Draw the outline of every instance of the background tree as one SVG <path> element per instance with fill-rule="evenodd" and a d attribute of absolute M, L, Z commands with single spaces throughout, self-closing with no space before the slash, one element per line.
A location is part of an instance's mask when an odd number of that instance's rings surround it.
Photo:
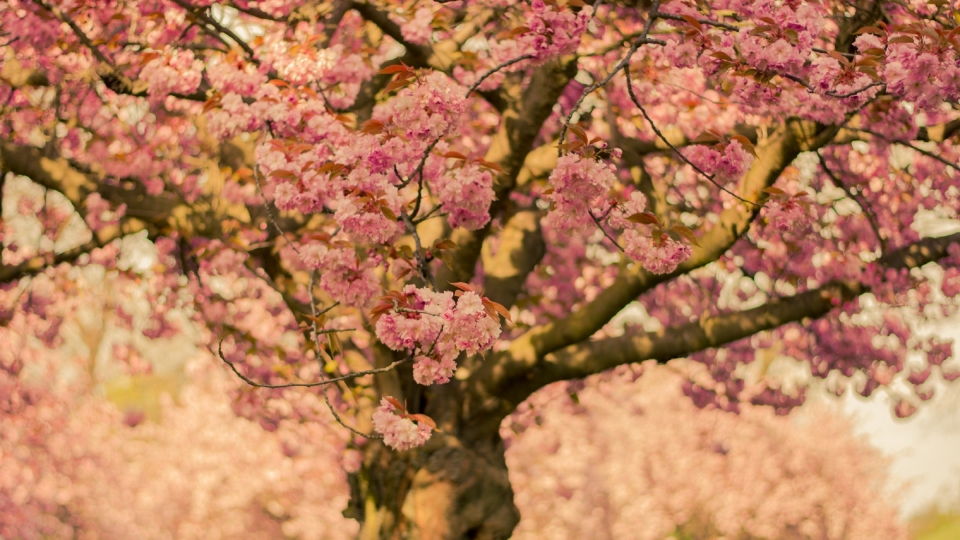
<path fill-rule="evenodd" d="M 757 2 L 548 3 L 476 2 L 65 2 L 16 0 L 0 6 L 3 21 L 0 168 L 32 180 L 35 193 L 4 198 L 3 307 L 3 370 L 20 377 L 24 348 L 36 342 L 57 347 L 61 321 L 78 308 L 70 294 L 87 266 L 105 266 L 150 300 L 150 314 L 135 328 L 148 338 L 168 338 L 186 326 L 176 318 L 184 311 L 204 328 L 201 337 L 251 389 L 235 392 L 235 411 L 274 431 L 287 420 L 311 421 L 329 409 L 363 457 L 351 480 L 350 516 L 361 522 L 360 537 L 507 538 L 518 521 L 499 432 L 502 421 L 536 390 L 558 381 L 580 379 L 621 365 L 688 356 L 703 368 L 692 370 L 684 389 L 697 405 L 737 412 L 746 403 L 770 405 L 783 414 L 803 402 L 805 386 L 818 377 L 840 393 L 850 381 L 863 396 L 885 387 L 903 417 L 931 395 L 929 377 L 957 378 L 944 364 L 951 345 L 913 334 L 913 322 L 952 314 L 960 287 L 960 234 L 923 238 L 924 223 L 957 216 L 956 98 L 960 96 L 957 23 L 948 4 Z M 117 257 L 137 233 L 156 246 L 156 265 L 134 272 L 139 257 Z M 773 377 L 768 364 L 781 356 L 806 364 L 808 377 Z M 120 300 L 109 305 L 118 321 L 134 321 Z M 88 227 L 78 238 L 65 233 L 79 219 Z"/>

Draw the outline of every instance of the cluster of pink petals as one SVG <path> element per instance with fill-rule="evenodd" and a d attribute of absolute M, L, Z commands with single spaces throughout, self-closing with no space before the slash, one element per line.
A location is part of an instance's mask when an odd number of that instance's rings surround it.
<path fill-rule="evenodd" d="M 376 336 L 391 350 L 418 350 L 423 353 L 429 353 L 430 359 L 422 355 L 418 358 L 414 369 L 417 382 L 425 385 L 448 382 L 456 367 L 454 361 L 462 352 L 471 355 L 488 350 L 500 335 L 501 329 L 499 322 L 488 315 L 481 296 L 471 291 L 465 292 L 455 301 L 451 292 L 436 293 L 429 289 L 407 285 L 404 291 L 410 307 L 387 311 L 376 323 Z"/>
<path fill-rule="evenodd" d="M 253 107 L 243 101 L 241 95 L 234 92 L 229 92 L 220 99 L 220 107 L 212 110 L 208 114 L 208 129 L 213 137 L 223 140 L 228 140 L 241 133 L 255 130 L 262 125 L 262 120 L 256 113 Z"/>
<path fill-rule="evenodd" d="M 640 191 L 635 191 L 630 194 L 630 199 L 611 210 L 608 222 L 611 226 L 617 229 L 627 229 L 637 226 L 626 219 L 631 216 L 645 211 L 647 203 L 647 197 Z"/>
<path fill-rule="evenodd" d="M 274 46 L 274 66 L 278 73 L 285 81 L 295 85 L 303 85 L 319 80 L 337 65 L 340 58 L 337 48 L 326 48 L 317 50 L 309 47 L 295 47 L 296 54 L 291 54 L 288 50 L 289 46 L 279 43 Z"/>
<path fill-rule="evenodd" d="M 592 7 L 586 6 L 576 14 L 553 5 L 549 6 L 542 0 L 533 0 L 530 5 L 534 15 L 528 23 L 529 31 L 517 38 L 516 45 L 505 43 L 501 44 L 502 49 L 493 56 L 501 62 L 527 54 L 531 54 L 535 60 L 544 60 L 551 57 L 574 53 L 579 46 L 582 34 L 586 29 L 592 13 Z M 503 58 L 503 52 L 511 49 L 514 56 Z"/>
<path fill-rule="evenodd" d="M 376 325 L 376 334 L 383 344 L 393 350 L 410 350 L 418 348 L 422 351 L 430 350 L 437 340 L 445 322 L 444 314 L 455 310 L 455 303 L 451 292 L 438 293 L 426 288 L 419 288 L 414 285 L 408 285 L 402 290 L 408 300 L 410 312 L 392 310 L 381 316 Z"/>
<path fill-rule="evenodd" d="M 790 198 L 785 201 L 775 200 L 770 201 L 766 206 L 766 215 L 773 228 L 781 233 L 803 229 L 810 223 L 811 216 L 807 209 L 794 198 Z"/>
<path fill-rule="evenodd" d="M 413 18 L 404 22 L 400 25 L 401 33 L 405 41 L 416 44 L 425 44 L 429 42 L 433 32 L 432 24 L 434 16 L 433 10 L 425 7 L 420 7 L 414 14 Z"/>
<path fill-rule="evenodd" d="M 387 399 L 383 398 L 380 406 L 372 416 L 374 429 L 383 436 L 384 443 L 395 450 L 402 451 L 421 446 L 432 436 L 432 428 L 425 423 L 421 422 L 416 423 L 412 420 L 401 416 L 397 408 L 392 405 Z"/>
<path fill-rule="evenodd" d="M 443 358 L 454 358 L 461 352 L 472 355 L 489 349 L 500 335 L 501 331 L 499 322 L 488 315 L 482 301 L 482 297 L 475 292 L 469 291 L 464 293 L 458 298 L 455 309 L 446 311 L 443 315 L 444 323 L 444 332 L 437 345 L 437 351 Z"/>
<path fill-rule="evenodd" d="M 433 71 L 420 78 L 419 82 L 402 90 L 391 100 L 375 108 L 373 118 L 401 130 L 406 139 L 414 139 L 428 143 L 446 134 L 452 126 L 458 124 L 465 109 L 466 101 L 463 88 L 456 82 L 440 72 Z"/>
<path fill-rule="evenodd" d="M 347 196 L 340 198 L 334 217 L 342 227 L 344 231 L 361 240 L 376 243 L 384 243 L 395 237 L 400 232 L 400 227 L 396 220 L 385 215 L 382 210 L 372 203 L 363 203 L 352 197 Z M 401 201 L 396 189 L 392 186 L 386 185 L 382 188 L 386 191 L 384 199 L 395 215 L 399 213 Z M 381 175 L 379 179 L 385 179 Z"/>
<path fill-rule="evenodd" d="M 606 194 L 616 180 L 613 166 L 608 163 L 584 157 L 578 154 L 568 154 L 559 158 L 556 166 L 548 178 L 554 190 L 543 198 L 553 203 L 554 207 L 550 217 L 557 229 L 568 233 L 582 229 L 591 222 L 589 216 L 590 209 L 598 206 L 597 199 Z"/>
<path fill-rule="evenodd" d="M 230 93 L 235 93 L 245 96 L 253 96 L 267 80 L 267 76 L 259 71 L 255 64 L 239 60 L 230 61 L 225 59 L 214 60 L 206 63 L 205 74 L 211 85 L 223 94 Z"/>
<path fill-rule="evenodd" d="M 779 28 L 783 30 L 791 30 L 796 33 L 796 44 L 792 43 L 782 36 L 772 41 L 769 37 L 756 34 L 749 28 L 742 29 L 738 37 L 739 47 L 745 59 L 753 66 L 764 66 L 768 69 L 785 72 L 794 72 L 802 68 L 812 49 L 815 39 L 823 30 L 824 20 L 819 7 L 808 3 L 798 5 L 795 10 L 786 5 L 777 8 L 769 4 L 758 2 L 753 7 L 757 12 L 753 14 L 753 18 L 769 17 L 777 21 Z"/>
<path fill-rule="evenodd" d="M 624 230 L 622 237 L 624 253 L 633 260 L 641 262 L 642 266 L 649 271 L 656 274 L 671 273 L 682 262 L 689 258 L 691 250 L 688 245 L 674 240 L 665 234 L 661 235 L 659 240 L 654 240 L 651 232 L 646 232 L 647 226 L 639 225 L 628 220 L 629 216 L 644 212 L 647 202 L 646 198 L 640 191 L 635 191 L 630 194 L 630 199 L 614 208 L 610 213 L 608 222 L 612 227 Z"/>
<path fill-rule="evenodd" d="M 922 109 L 934 112 L 944 100 L 952 101 L 960 97 L 960 64 L 955 52 L 949 48 L 942 51 L 924 50 L 911 43 L 888 43 L 886 61 L 883 73 L 887 91 L 914 103 Z M 877 36 L 865 34 L 857 38 L 855 43 L 860 51 L 879 47 L 883 50 L 883 44 Z M 893 39 L 903 35 L 890 35 L 888 40 Z"/>
<path fill-rule="evenodd" d="M 195 91 L 199 86 L 202 78 L 203 62 L 195 58 L 193 52 L 188 50 L 176 50 L 162 55 L 149 61 L 140 72 L 140 79 L 147 83 L 147 92 L 152 96 L 165 97 L 171 93 L 189 94 Z"/>
<path fill-rule="evenodd" d="M 743 176 L 753 162 L 754 158 L 738 141 L 732 140 L 722 148 L 722 153 L 715 148 L 703 145 L 697 145 L 691 146 L 684 150 L 684 156 L 704 172 L 713 176 L 718 182 L 726 183 L 738 180 Z"/>
<path fill-rule="evenodd" d="M 489 207 L 495 197 L 493 189 L 493 177 L 490 171 L 482 169 L 477 165 L 472 163 L 465 163 L 462 167 L 450 169 L 434 182 L 438 191 L 437 195 L 448 215 L 448 221 L 452 227 L 463 227 L 469 230 L 476 230 L 487 224 L 490 220 Z"/>
<path fill-rule="evenodd" d="M 674 271 L 678 265 L 689 258 L 691 254 L 691 248 L 687 244 L 677 241 L 665 234 L 661 236 L 659 240 L 655 240 L 650 236 L 642 234 L 635 230 L 627 230 L 623 235 L 624 250 L 629 257 L 635 260 L 640 261 L 644 268 L 655 274 L 666 274 Z"/>
<path fill-rule="evenodd" d="M 426 356 L 417 356 L 413 368 L 413 375 L 414 379 L 417 383 L 422 385 L 443 384 L 449 382 L 456 369 L 456 364 L 453 358 L 447 357 L 442 357 L 439 361 Z"/>
<path fill-rule="evenodd" d="M 302 247 L 300 253 L 301 258 L 305 264 L 320 271 L 320 286 L 336 301 L 346 306 L 365 307 L 381 290 L 379 280 L 374 271 L 380 261 L 376 256 L 361 260 L 354 248 L 340 246 L 329 247 L 321 243 L 312 243 Z"/>

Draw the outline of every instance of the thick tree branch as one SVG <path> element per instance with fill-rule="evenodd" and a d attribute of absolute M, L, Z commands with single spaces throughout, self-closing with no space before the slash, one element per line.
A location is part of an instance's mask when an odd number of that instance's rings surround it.
<path fill-rule="evenodd" d="M 495 189 L 496 199 L 490 209 L 491 219 L 495 219 L 506 212 L 510 194 L 517 184 L 517 180 L 542 126 L 564 88 L 576 73 L 576 62 L 571 59 L 550 62 L 534 70 L 530 84 L 516 104 L 503 111 L 499 128 L 485 157 L 487 161 L 499 164 L 505 171 L 498 179 Z M 443 265 L 437 275 L 438 285 L 443 289 L 453 282 L 469 282 L 473 275 L 483 242 L 490 230 L 490 225 L 478 231 L 456 230 L 452 239 L 460 246 L 454 255 L 453 265 Z"/>
<path fill-rule="evenodd" d="M 69 250 L 59 253 L 50 253 L 42 254 L 16 265 L 0 265 L 0 284 L 15 281 L 36 275 L 61 264 L 71 264 L 78 260 L 81 256 L 88 253 L 97 248 L 107 245 L 96 238 L 95 239 Z M 114 233 L 113 237 L 103 238 L 108 242 L 120 237 L 118 228 L 113 228 Z"/>
<path fill-rule="evenodd" d="M 818 288 L 787 298 L 773 300 L 757 308 L 705 318 L 687 324 L 647 333 L 629 333 L 620 337 L 584 342 L 547 355 L 533 368 L 528 377 L 503 390 L 503 396 L 514 407 L 537 389 L 552 382 L 588 376 L 623 364 L 654 360 L 661 363 L 710 348 L 719 347 L 750 336 L 762 331 L 773 329 L 788 323 L 822 317 L 843 303 L 849 301 L 870 290 L 868 286 L 858 281 L 835 281 Z M 950 244 L 960 244 L 960 232 L 944 237 L 924 239 L 881 258 L 877 264 L 888 269 L 916 268 L 945 257 Z"/>
<path fill-rule="evenodd" d="M 510 217 L 499 236 L 499 245 L 494 255 L 488 245 L 483 248 L 483 266 L 485 270 L 484 285 L 485 296 L 509 308 L 516 300 L 528 275 L 540 261 L 545 253 L 545 247 L 540 226 L 540 212 L 536 210 L 523 210 Z"/>
<path fill-rule="evenodd" d="M 521 377 L 545 355 L 587 339 L 640 294 L 662 283 L 719 259 L 742 235 L 759 212 L 757 206 L 741 204 L 723 211 L 717 223 L 700 238 L 701 247 L 694 247 L 692 256 L 671 274 L 661 275 L 651 274 L 637 265 L 622 270 L 616 281 L 578 311 L 561 320 L 536 327 L 512 342 L 508 349 L 485 363 L 482 369 L 474 375 L 478 393 L 496 392 L 496 388 L 517 377 Z M 764 188 L 770 186 L 801 151 L 810 148 L 800 122 L 789 121 L 757 146 L 758 156 L 742 183 L 740 192 L 752 199 L 758 198 Z"/>
<path fill-rule="evenodd" d="M 85 202 L 88 196 L 95 192 L 114 205 L 127 204 L 123 234 L 129 234 L 147 227 L 153 237 L 166 227 L 179 229 L 188 226 L 193 211 L 170 194 L 155 196 L 147 195 L 145 189 L 136 182 L 122 182 L 118 186 L 97 180 L 75 168 L 65 159 L 47 157 L 39 148 L 0 142 L 0 168 L 28 178 L 47 189 L 61 193 L 70 201 L 82 217 L 85 213 Z M 106 237 L 112 237 L 114 233 L 107 228 L 96 233 L 105 237 L 98 240 L 102 246 L 108 243 Z M 204 223 L 194 223 L 192 228 L 202 227 Z"/>

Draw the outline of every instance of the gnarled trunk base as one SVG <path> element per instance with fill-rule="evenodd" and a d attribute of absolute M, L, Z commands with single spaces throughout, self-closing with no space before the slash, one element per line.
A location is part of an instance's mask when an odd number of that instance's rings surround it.
<path fill-rule="evenodd" d="M 352 500 L 347 515 L 361 521 L 361 540 L 399 539 L 410 540 L 508 539 L 519 520 L 519 512 L 514 503 L 501 443 L 495 451 L 482 454 L 465 446 L 455 437 L 435 434 L 433 439 L 422 448 L 405 452 L 395 452 L 378 443 L 373 443 L 367 451 L 362 469 L 351 477 Z"/>

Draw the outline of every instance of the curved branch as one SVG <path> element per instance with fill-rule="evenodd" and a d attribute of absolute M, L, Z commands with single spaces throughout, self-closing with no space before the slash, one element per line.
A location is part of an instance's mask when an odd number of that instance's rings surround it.
<path fill-rule="evenodd" d="M 471 378 L 477 395 L 496 393 L 496 389 L 519 377 L 524 377 L 526 372 L 547 354 L 586 340 L 628 304 L 644 292 L 660 284 L 717 260 L 739 239 L 760 212 L 756 206 L 737 205 L 722 212 L 717 223 L 700 238 L 701 247 L 694 247 L 692 256 L 671 274 L 657 275 L 645 271 L 638 265 L 623 269 L 613 284 L 579 310 L 560 320 L 536 327 L 512 342 L 508 349 L 484 363 L 483 367 Z M 820 133 L 812 144 L 802 133 L 804 124 L 790 120 L 757 147 L 758 155 L 742 183 L 741 193 L 751 198 L 758 198 L 763 189 L 773 184 L 782 172 L 800 152 L 816 144 L 825 143 L 829 138 Z M 836 131 L 830 128 L 827 134 Z"/>
<path fill-rule="evenodd" d="M 719 347 L 784 324 L 822 317 L 835 308 L 869 291 L 870 287 L 859 281 L 832 281 L 817 289 L 810 290 L 791 297 L 773 300 L 756 308 L 704 318 L 687 324 L 663 329 L 656 332 L 630 333 L 623 336 L 581 343 L 547 355 L 532 368 L 532 375 L 503 389 L 502 396 L 513 408 L 536 390 L 551 382 L 589 376 L 623 364 L 654 360 L 661 363 L 710 348 Z M 948 236 L 924 239 L 881 258 L 876 264 L 889 269 L 912 269 L 943 258 L 952 244 L 960 244 L 960 232 Z"/>

